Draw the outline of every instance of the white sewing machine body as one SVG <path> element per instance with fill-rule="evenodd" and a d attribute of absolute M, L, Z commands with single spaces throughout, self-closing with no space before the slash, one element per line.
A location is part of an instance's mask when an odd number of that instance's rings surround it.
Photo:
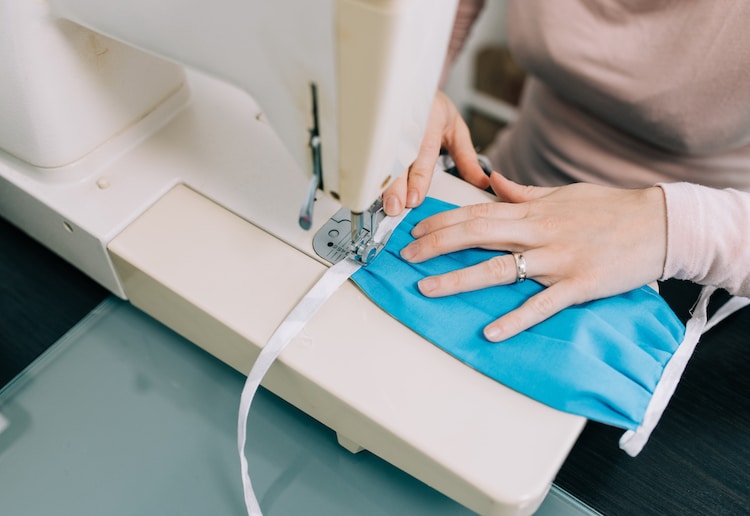
<path fill-rule="evenodd" d="M 342 206 L 362 212 L 414 157 L 440 70 L 456 1 L 408 0 L 369 0 L 176 2 L 57 0 L 46 2 L 0 1 L 0 214 L 110 289 L 245 374 L 275 327 L 322 273 L 327 265 L 312 252 L 312 235 Z M 335 430 L 342 444 L 353 451 L 364 447 L 476 511 L 487 514 L 527 514 L 537 509 L 585 421 L 540 405 L 469 369 L 384 314 L 350 283 L 338 291 L 272 368 L 263 385 Z M 307 194 L 310 168 L 311 82 L 317 85 L 324 188 L 341 202 L 318 192 L 312 228 L 307 232 L 298 225 L 299 209 Z M 484 201 L 485 194 L 441 173 L 430 194 L 458 204 Z"/>

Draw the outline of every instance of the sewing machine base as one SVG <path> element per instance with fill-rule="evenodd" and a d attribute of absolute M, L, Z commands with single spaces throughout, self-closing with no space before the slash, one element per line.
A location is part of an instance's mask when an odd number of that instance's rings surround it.
<path fill-rule="evenodd" d="M 0 165 L 0 212 L 15 223 L 119 295 L 245 374 L 276 326 L 326 269 L 312 249 L 312 235 L 297 226 L 299 203 L 305 194 L 306 179 L 283 150 L 248 95 L 219 82 L 189 73 L 192 100 L 137 136 L 123 135 L 129 142 L 118 146 L 119 152 L 80 173 L 74 180 L 46 181 L 44 171 L 32 172 L 11 157 L 4 156 Z M 350 282 L 339 289 L 274 365 L 263 385 L 336 431 L 343 446 L 352 451 L 365 448 L 481 514 L 530 514 L 539 506 L 585 421 L 538 404 L 473 371 L 427 342 L 378 309 Z M 484 194 L 446 175 L 438 176 L 430 194 L 458 204 L 485 200 Z M 314 232 L 341 207 L 326 196 L 317 196 Z M 42 211 L 44 224 L 38 224 L 37 213 Z M 80 241 L 87 242 L 82 260 Z M 94 255 L 96 267 L 85 260 Z"/>

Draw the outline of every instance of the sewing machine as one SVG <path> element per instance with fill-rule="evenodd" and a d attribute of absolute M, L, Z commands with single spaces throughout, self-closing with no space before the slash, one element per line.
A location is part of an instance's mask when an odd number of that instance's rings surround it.
<path fill-rule="evenodd" d="M 373 203 L 415 157 L 440 73 L 455 11 L 455 0 L 307 0 L 243 1 L 50 0 L 46 2 L 0 1 L 0 214 L 111 290 L 245 374 L 277 325 L 330 264 L 313 250 L 314 238 L 333 217 L 348 222 L 344 240 L 356 255 L 372 232 Z M 340 443 L 352 452 L 367 449 L 481 514 L 527 514 L 537 510 L 585 420 L 555 411 L 507 389 L 453 359 L 382 312 L 350 283 L 339 289 L 272 367 L 263 385 L 336 431 Z M 430 194 L 458 204 L 484 201 L 487 195 L 446 174 L 437 174 Z"/>

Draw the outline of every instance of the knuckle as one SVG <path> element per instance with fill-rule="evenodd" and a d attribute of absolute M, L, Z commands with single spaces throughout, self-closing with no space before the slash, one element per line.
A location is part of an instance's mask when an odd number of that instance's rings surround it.
<path fill-rule="evenodd" d="M 527 302 L 528 307 L 536 317 L 537 320 L 545 319 L 555 313 L 555 306 L 554 299 L 548 294 L 546 290 L 530 298 Z"/>
<path fill-rule="evenodd" d="M 469 272 L 465 269 L 460 269 L 447 274 L 446 274 L 444 278 L 446 280 L 447 286 L 452 292 L 456 292 L 460 290 L 471 278 Z"/>
<path fill-rule="evenodd" d="M 428 171 L 426 166 L 423 166 L 419 163 L 415 162 L 410 168 L 408 174 L 408 180 L 410 184 L 417 182 L 423 182 L 427 180 L 431 175 Z"/>
<path fill-rule="evenodd" d="M 589 275 L 578 279 L 576 292 L 578 293 L 572 300 L 572 302 L 578 304 L 596 298 L 595 294 L 598 288 L 601 283 L 597 277 L 593 275 Z"/>
<path fill-rule="evenodd" d="M 480 236 L 485 235 L 489 232 L 490 228 L 490 221 L 485 218 L 473 218 L 466 222 L 466 229 L 469 234 L 476 235 Z"/>
<path fill-rule="evenodd" d="M 429 152 L 433 152 L 435 151 L 439 152 L 442 145 L 442 142 L 437 139 L 433 138 L 429 138 L 424 141 L 423 140 L 422 149 Z"/>
<path fill-rule="evenodd" d="M 427 248 L 432 250 L 439 251 L 442 249 L 445 240 L 440 231 L 436 231 L 428 233 L 424 238 Z"/>
<path fill-rule="evenodd" d="M 413 178 L 413 180 L 419 183 L 424 184 L 429 184 L 432 178 L 433 174 L 433 169 L 429 165 L 425 167 L 420 167 L 417 174 Z"/>
<path fill-rule="evenodd" d="M 412 231 L 417 230 L 418 227 L 419 234 L 424 235 L 431 234 L 433 230 L 433 226 L 429 218 L 423 220 L 418 223 Z"/>
<path fill-rule="evenodd" d="M 510 272 L 507 260 L 505 256 L 495 256 L 486 262 L 490 277 L 496 282 L 506 281 Z"/>
<path fill-rule="evenodd" d="M 492 209 L 492 205 L 488 203 L 481 203 L 469 206 L 469 211 L 470 215 L 474 218 L 486 218 L 491 216 Z"/>

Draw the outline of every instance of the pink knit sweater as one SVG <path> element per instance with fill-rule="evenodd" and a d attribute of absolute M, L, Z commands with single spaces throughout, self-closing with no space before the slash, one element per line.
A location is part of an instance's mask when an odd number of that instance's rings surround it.
<path fill-rule="evenodd" d="M 525 183 L 550 185 L 581 181 L 627 187 L 661 185 L 667 203 L 668 245 L 663 278 L 673 277 L 725 288 L 736 295 L 750 296 L 750 29 L 750 2 L 703 0 L 684 2 L 662 0 L 509 0 L 507 20 L 509 43 L 516 59 L 530 74 L 518 122 L 500 136 L 488 153 L 496 167 L 509 178 Z"/>

